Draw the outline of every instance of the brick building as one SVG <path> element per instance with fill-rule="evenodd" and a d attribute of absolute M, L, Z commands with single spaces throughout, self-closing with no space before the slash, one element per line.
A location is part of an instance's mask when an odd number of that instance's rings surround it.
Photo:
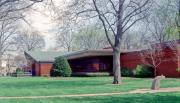
<path fill-rule="evenodd" d="M 49 76 L 50 74 L 50 70 L 55 59 L 55 57 L 57 57 L 61 55 L 61 52 L 54 52 L 48 51 L 50 52 L 38 51 L 28 51 L 30 52 L 25 52 L 25 56 L 27 60 L 28 66 L 29 71 L 28 69 L 28 71 L 32 72 L 32 75 L 35 76 Z"/>
<path fill-rule="evenodd" d="M 112 73 L 112 49 L 109 49 L 105 48 L 107 49 L 95 50 L 84 50 L 72 52 L 64 54 L 59 52 L 44 52 L 40 51 L 36 52 L 33 51 L 29 52 L 25 52 L 25 55 L 28 61 L 28 63 L 31 67 L 32 74 L 35 76 L 41 76 L 50 75 L 50 70 L 54 61 L 55 57 L 62 56 L 68 59 L 68 61 L 72 69 L 73 73 L 80 72 L 108 72 Z M 180 55 L 179 50 L 180 52 L 180 48 L 179 46 L 180 42 L 179 40 L 177 41 L 178 47 L 177 45 L 175 49 L 172 45 L 171 42 L 167 42 L 159 45 L 163 46 L 162 47 L 162 52 L 166 53 L 165 54 L 165 56 L 161 59 L 166 60 L 160 64 L 157 68 L 156 75 L 162 75 L 162 74 L 168 77 L 180 77 L 180 73 L 177 70 L 177 68 L 180 68 Z M 137 65 L 138 65 L 144 64 L 149 65 L 143 62 L 142 61 L 142 57 L 140 54 L 145 51 L 149 53 L 149 50 L 130 50 L 132 51 L 126 50 L 121 50 L 121 57 L 120 59 L 121 63 L 121 67 L 123 67 L 131 69 L 135 69 Z"/>

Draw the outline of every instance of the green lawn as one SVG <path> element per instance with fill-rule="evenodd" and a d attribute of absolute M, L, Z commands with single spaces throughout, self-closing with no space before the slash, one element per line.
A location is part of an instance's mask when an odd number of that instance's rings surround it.
<path fill-rule="evenodd" d="M 109 77 L 92 77 L 80 78 L 76 77 L 72 78 L 44 78 L 32 77 L 30 78 L 0 78 L 0 96 L 35 96 L 42 95 L 40 96 L 47 95 L 55 95 L 74 94 L 94 93 L 104 93 L 119 92 L 123 92 L 138 89 L 146 88 L 150 88 L 152 79 L 131 78 L 123 78 L 123 84 L 121 85 L 115 85 L 111 84 L 113 78 Z M 180 79 L 165 79 L 164 81 L 163 79 L 161 86 L 164 87 L 180 87 Z"/>
<path fill-rule="evenodd" d="M 54 95 L 75 94 L 96 93 L 103 93 L 122 92 L 126 92 L 131 90 L 147 88 L 150 88 L 152 79 L 132 78 L 123 78 L 123 84 L 121 85 L 115 85 L 111 84 L 112 80 L 112 77 L 89 77 L 80 78 L 76 77 L 72 78 L 50 78 L 34 77 L 30 77 L 28 78 L 0 78 L 0 96 L 37 96 Z M 66 98 L 58 98 L 36 99 L 8 99 L 6 100 L 0 99 L 0 103 L 80 103 L 78 102 L 87 103 L 115 103 L 119 102 L 124 103 L 150 103 L 148 102 L 155 103 L 179 103 L 180 101 L 180 92 L 176 92 L 178 93 L 168 93 L 146 94 L 140 94 L 122 95 L 108 96 L 88 97 Z M 180 87 L 180 79 L 177 79 L 169 78 L 161 81 L 161 87 Z"/>
<path fill-rule="evenodd" d="M 42 99 L 18 99 L 4 100 L 0 100 L 0 103 L 180 103 L 180 91 L 179 93 L 175 93 L 175 92 L 173 93 L 166 93 L 148 94 L 138 94 L 124 95 L 106 96 L 89 97 L 85 97 L 67 98 L 60 98 Z"/>

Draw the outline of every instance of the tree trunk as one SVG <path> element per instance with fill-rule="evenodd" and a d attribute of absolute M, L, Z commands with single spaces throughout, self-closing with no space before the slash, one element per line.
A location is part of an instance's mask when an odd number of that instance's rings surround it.
<path fill-rule="evenodd" d="M 68 49 L 68 53 L 69 52 L 71 51 L 71 47 L 69 45 L 67 49 Z"/>
<path fill-rule="evenodd" d="M 154 67 L 154 77 L 156 77 L 157 67 Z"/>
<path fill-rule="evenodd" d="M 121 77 L 120 62 L 120 49 L 121 43 L 123 32 L 123 5 L 124 1 L 123 0 L 119 0 L 119 8 L 117 12 L 116 11 L 117 15 L 117 33 L 115 37 L 115 41 L 113 49 L 113 69 L 114 77 L 113 84 L 121 84 L 122 80 L 121 82 Z"/>
<path fill-rule="evenodd" d="M 121 76 L 120 63 L 120 50 L 116 49 L 114 49 L 113 52 L 113 71 L 114 77 L 113 84 L 121 84 L 122 80 L 121 81 Z"/>

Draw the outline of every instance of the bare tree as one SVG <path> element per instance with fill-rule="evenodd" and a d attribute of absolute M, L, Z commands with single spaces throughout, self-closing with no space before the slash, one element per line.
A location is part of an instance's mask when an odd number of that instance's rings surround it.
<path fill-rule="evenodd" d="M 180 61 L 180 40 L 178 39 L 179 40 L 174 40 L 167 43 L 167 45 L 170 49 L 172 52 L 173 57 L 172 60 L 176 62 L 178 66 L 179 65 L 180 65 L 178 61 Z"/>
<path fill-rule="evenodd" d="M 163 51 L 162 45 L 153 45 L 155 46 L 150 45 L 148 50 L 143 51 L 140 53 L 141 59 L 142 57 L 142 62 L 145 64 L 150 66 L 154 68 L 154 76 L 156 76 L 157 71 L 157 67 L 163 62 L 165 61 L 164 57 L 165 55 Z"/>
<path fill-rule="evenodd" d="M 179 30 L 180 26 L 180 0 L 177 1 L 178 11 L 177 9 L 178 13 L 177 11 L 177 17 L 175 19 L 176 25 L 178 29 L 178 34 L 179 32 L 178 37 L 180 40 L 180 28 Z"/>
<path fill-rule="evenodd" d="M 67 10 L 64 8 L 62 8 L 56 7 L 53 3 L 52 1 L 53 9 L 53 13 L 54 15 L 52 16 L 56 24 L 55 27 L 57 32 L 56 33 L 56 45 L 58 48 L 62 48 L 68 51 L 72 51 L 74 38 L 74 34 L 77 32 L 75 32 L 77 27 L 76 24 L 76 20 L 73 19 L 71 15 L 69 15 L 69 11 L 65 11 Z"/>
<path fill-rule="evenodd" d="M 121 54 L 120 48 L 122 41 L 122 37 L 125 33 L 125 32 L 131 28 L 134 24 L 143 19 L 148 15 L 144 14 L 149 8 L 150 7 L 146 4 L 149 4 L 151 0 L 137 1 L 133 0 L 126 1 L 124 0 L 112 1 L 114 0 L 107 0 L 106 5 L 101 5 L 99 4 L 103 1 L 99 0 L 92 0 L 93 2 L 94 9 L 97 14 L 99 19 L 102 23 L 105 31 L 106 36 L 113 50 L 113 67 L 114 77 L 113 84 L 119 84 L 122 82 L 121 79 L 120 59 L 120 52 Z M 114 44 L 113 42 L 110 38 L 109 35 L 110 35 L 108 31 L 111 31 L 114 36 Z"/>
<path fill-rule="evenodd" d="M 43 48 L 45 46 L 45 42 L 43 36 L 38 33 L 40 32 L 34 31 L 22 31 L 24 32 L 20 32 L 15 38 L 14 36 L 14 41 L 16 44 L 17 48 L 21 51 L 29 51 Z"/>
<path fill-rule="evenodd" d="M 56 44 L 58 48 L 62 48 L 68 51 L 72 51 L 73 45 L 74 37 L 72 32 L 70 28 L 69 27 L 70 30 L 64 29 L 63 31 L 59 32 L 60 33 L 56 35 Z"/>
<path fill-rule="evenodd" d="M 56 44 L 58 48 L 63 48 L 68 51 L 78 50 L 83 49 L 97 49 L 102 48 L 108 45 L 108 41 L 106 39 L 105 35 L 103 34 L 104 32 L 103 30 L 95 28 L 96 27 L 90 27 L 84 28 L 86 27 L 81 27 L 77 33 L 76 32 L 72 32 L 71 29 L 72 28 L 69 28 L 70 30 L 69 31 L 65 29 L 69 29 L 68 28 L 64 29 L 64 32 L 62 31 L 58 34 L 56 38 L 56 43 L 58 44 Z"/>
<path fill-rule="evenodd" d="M 177 24 L 178 14 L 178 1 L 180 0 L 160 0 L 155 2 L 153 8 L 151 10 L 151 14 L 148 19 L 149 19 L 148 22 L 149 33 L 150 31 L 154 40 L 155 41 L 161 43 L 166 41 L 173 40 L 178 38 L 178 28 L 176 24 Z"/>
<path fill-rule="evenodd" d="M 0 21 L 0 60 L 1 60 L 4 54 L 8 51 L 14 49 L 11 47 L 13 43 L 12 42 L 12 38 L 13 36 L 16 32 L 17 26 L 14 19 L 12 20 L 8 20 Z"/>
<path fill-rule="evenodd" d="M 108 44 L 108 40 L 107 42 L 106 38 L 104 34 L 104 31 L 102 29 L 96 28 L 96 26 L 92 27 L 83 28 L 75 35 L 75 39 L 74 43 L 77 45 L 75 45 L 77 50 L 78 49 L 98 49 L 106 47 Z"/>
<path fill-rule="evenodd" d="M 168 23 L 165 22 L 167 21 L 158 20 L 161 18 L 159 17 L 155 16 L 152 18 L 151 25 L 148 26 L 150 26 L 150 30 L 153 36 L 152 36 L 155 40 L 155 41 L 160 43 L 170 40 L 170 35 L 167 34 L 166 31 Z"/>
<path fill-rule="evenodd" d="M 23 18 L 24 16 L 23 17 L 23 13 L 22 11 L 29 8 L 35 4 L 44 1 L 42 0 L 0 0 L 0 21 L 11 19 L 16 18 L 16 19 L 19 18 Z"/>
<path fill-rule="evenodd" d="M 26 10 L 35 4 L 44 1 L 42 0 L 0 0 L 0 59 L 1 59 L 5 52 L 8 50 L 12 43 L 10 42 L 12 37 L 16 30 L 15 31 L 15 27 L 16 29 L 18 28 L 14 26 L 14 25 L 18 18 L 19 19 L 25 20 L 24 17 L 23 12 L 24 14 L 24 10 Z"/>
<path fill-rule="evenodd" d="M 56 26 L 55 28 L 57 29 L 56 42 L 57 47 L 62 48 L 68 51 L 76 50 L 80 48 L 82 49 L 87 48 L 85 49 L 89 48 L 90 49 L 91 47 L 96 48 L 94 45 L 88 46 L 90 42 L 88 42 L 94 38 L 92 36 L 91 39 L 87 40 L 89 39 L 82 36 L 89 35 L 85 37 L 90 37 L 89 32 L 92 28 L 92 25 L 96 27 L 99 22 L 91 23 L 92 24 L 91 27 L 89 27 L 85 24 L 89 24 L 91 20 L 90 20 L 86 18 L 86 20 L 83 19 L 83 20 L 76 16 L 75 10 L 77 12 L 79 11 L 76 9 L 69 9 L 69 2 L 65 0 L 64 0 L 63 4 L 64 7 L 61 7 L 62 5 L 58 5 L 58 6 L 52 2 L 52 10 L 54 15 L 53 16 L 54 21 L 56 22 Z M 97 42 L 95 41 L 92 43 L 97 44 Z M 86 33 L 85 34 L 81 35 L 82 33 Z M 97 48 L 99 47 L 96 44 Z M 83 38 L 83 40 L 81 39 L 79 38 Z M 101 44 L 103 43 L 98 43 Z"/>
<path fill-rule="evenodd" d="M 151 43 L 148 47 L 150 48 L 147 50 L 145 50 L 140 53 L 143 63 L 150 66 L 154 68 L 154 74 L 156 77 L 157 67 L 162 63 L 168 61 L 172 61 L 176 63 L 178 67 L 179 63 L 178 65 L 179 62 L 178 62 L 180 58 L 180 40 L 175 40 L 173 41 L 166 42 L 162 43 L 154 44 L 152 45 Z M 165 52 L 166 50 L 167 48 L 169 52 Z"/>
<path fill-rule="evenodd" d="M 150 6 L 150 5 L 153 0 L 90 0 L 75 0 L 71 1 L 65 1 L 67 5 L 68 4 L 69 4 L 66 9 L 68 8 L 70 10 L 66 10 L 67 15 L 68 14 L 73 14 L 69 17 L 73 17 L 70 19 L 77 20 L 77 22 L 83 22 L 83 24 L 93 23 L 99 21 L 101 22 L 101 25 L 104 30 L 107 39 L 113 50 L 113 65 L 114 77 L 113 84 L 121 84 L 121 80 L 120 59 L 120 52 L 121 54 L 120 48 L 122 41 L 122 37 L 125 33 L 128 30 L 135 24 L 139 21 L 147 17 L 147 13 L 145 13 L 149 10 Z M 112 34 L 114 36 L 111 38 Z M 86 22 L 89 21 L 91 22 Z"/>
<path fill-rule="evenodd" d="M 28 63 L 27 62 L 25 56 L 23 54 L 19 54 L 15 56 L 14 57 L 14 63 L 16 67 L 21 68 L 24 66 L 26 66 L 24 65 Z"/>
<path fill-rule="evenodd" d="M 129 31 L 127 32 L 126 33 L 122 38 L 121 49 L 128 50 L 133 49 L 137 49 L 142 48 L 141 43 L 143 46 L 144 43 L 145 42 L 141 40 L 145 38 L 142 37 L 145 35 L 140 35 L 142 34 L 138 32 L 138 33 L 134 31 L 132 32 Z"/>
<path fill-rule="evenodd" d="M 135 50 L 140 49 L 138 50 L 143 49 L 148 49 L 147 46 L 146 46 L 149 41 L 151 41 L 151 35 L 149 35 L 148 30 L 149 29 L 145 27 L 147 26 L 142 23 L 144 22 L 140 22 L 142 26 L 138 25 L 140 26 L 138 28 L 137 26 L 135 30 L 131 29 L 127 31 L 125 35 L 123 35 L 122 39 L 122 43 L 121 48 L 124 49 L 128 49 L 126 50 L 131 49 L 131 50 L 133 49 Z M 140 30 L 137 30 L 138 29 Z"/>
<path fill-rule="evenodd" d="M 155 5 L 153 9 L 152 10 L 151 16 L 149 16 L 149 23 L 148 28 L 149 26 L 149 31 L 151 32 L 152 36 L 156 42 L 157 42 L 161 43 L 172 39 L 173 35 L 172 34 L 167 32 L 168 28 L 170 28 L 173 23 L 173 17 L 174 13 L 171 13 L 171 1 L 169 0 L 165 0 L 167 1 L 163 1 L 159 2 L 160 1 L 155 2 Z"/>
<path fill-rule="evenodd" d="M 133 37 L 134 36 L 129 33 L 127 33 L 127 34 L 123 36 L 122 41 L 121 48 L 123 49 L 127 49 L 127 50 L 132 48 L 132 46 L 133 38 L 132 40 Z"/>

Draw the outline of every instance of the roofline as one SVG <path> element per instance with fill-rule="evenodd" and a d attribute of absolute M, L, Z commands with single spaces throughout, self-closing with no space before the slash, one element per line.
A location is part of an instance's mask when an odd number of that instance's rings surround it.
<path fill-rule="evenodd" d="M 70 52 L 66 54 L 61 55 L 54 58 L 60 57 L 64 57 L 68 59 L 68 60 L 82 58 L 88 57 L 103 56 L 113 56 L 113 49 L 100 49 L 94 50 L 84 49 L 86 50 L 82 50 Z M 32 56 L 26 51 L 24 51 L 24 53 L 26 57 L 30 57 L 31 60 L 32 58 L 35 62 L 48 63 L 52 63 L 55 61 L 53 60 L 38 60 L 36 59 Z M 143 51 L 145 51 L 141 49 L 142 50 L 121 50 L 121 52 L 122 54 L 127 53 L 137 52 Z"/>
<path fill-rule="evenodd" d="M 163 42 L 159 43 L 161 42 L 152 43 L 151 45 L 161 45 L 165 44 L 174 43 L 175 42 L 176 43 L 180 43 L 180 39 L 174 39 L 176 40 L 172 40 Z"/>
<path fill-rule="evenodd" d="M 53 63 L 55 61 L 38 61 L 35 59 L 30 55 L 26 52 L 24 52 L 24 54 L 32 59 L 36 62 L 43 63 Z M 26 59 L 27 59 L 27 58 L 26 57 Z"/>
<path fill-rule="evenodd" d="M 102 50 L 104 49 L 98 50 L 86 50 L 88 49 L 84 50 L 73 52 L 66 54 L 62 55 L 62 57 L 64 57 L 68 59 L 68 60 L 73 59 L 81 58 L 86 57 L 101 56 L 112 56 L 113 55 L 113 51 L 111 50 Z"/>
<path fill-rule="evenodd" d="M 36 62 L 40 62 L 38 61 L 30 55 L 25 51 L 24 50 L 25 57 L 27 56 L 34 60 Z M 26 59 L 27 59 L 28 58 L 26 58 Z"/>
<path fill-rule="evenodd" d="M 81 58 L 88 57 L 103 56 L 112 56 L 113 54 L 113 50 L 111 49 L 104 49 L 92 50 L 84 49 L 86 50 L 82 50 L 66 53 L 68 54 L 61 55 L 56 57 L 56 58 L 59 57 L 64 57 L 68 59 L 68 60 Z M 36 62 L 47 63 L 52 63 L 55 61 L 53 60 L 54 61 L 46 60 L 37 60 L 34 58 L 29 54 L 27 54 L 29 53 L 25 51 L 24 54 L 32 59 Z M 123 49 L 121 53 L 123 54 L 124 53 L 129 53 L 142 51 L 144 50 L 135 50 L 131 51 L 133 50 L 127 51 L 129 50 L 125 51 L 127 50 L 123 51 Z"/>
<path fill-rule="evenodd" d="M 54 61 L 39 61 L 39 63 L 54 63 Z"/>
<path fill-rule="evenodd" d="M 36 62 L 44 63 L 48 62 L 53 63 L 54 61 L 55 60 L 49 61 L 51 60 L 38 60 L 34 58 L 29 54 L 28 55 L 27 51 L 24 51 L 25 56 L 27 56 L 34 60 Z"/>

